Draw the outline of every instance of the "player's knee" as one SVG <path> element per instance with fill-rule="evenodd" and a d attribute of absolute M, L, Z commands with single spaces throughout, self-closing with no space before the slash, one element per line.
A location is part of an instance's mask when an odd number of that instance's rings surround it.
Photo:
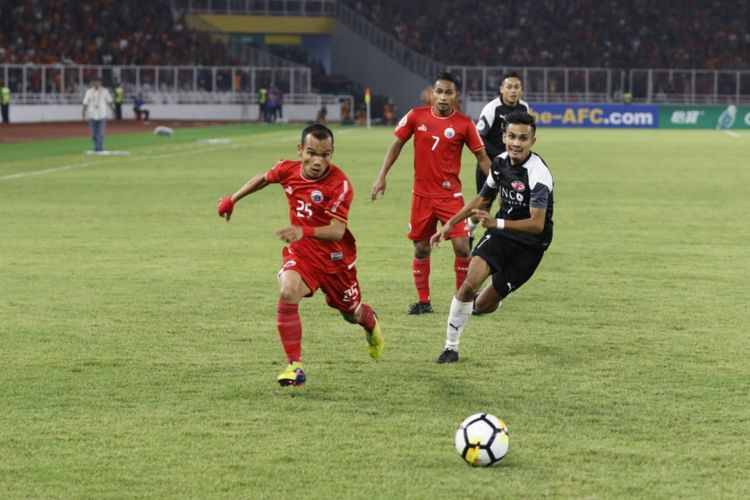
<path fill-rule="evenodd" d="M 480 284 L 474 283 L 467 277 L 467 278 L 456 293 L 456 298 L 461 301 L 464 302 L 472 301 L 476 295 L 479 289 Z"/>
<path fill-rule="evenodd" d="M 477 300 L 474 305 L 474 309 L 478 312 L 482 314 L 486 314 L 493 313 L 499 308 L 500 300 L 494 301 L 485 301 Z"/>
<path fill-rule="evenodd" d="M 431 253 L 431 248 L 429 242 L 415 242 L 414 249 L 414 257 L 418 259 L 425 259 L 430 257 Z"/>
<path fill-rule="evenodd" d="M 297 303 L 301 301 L 302 295 L 300 291 L 295 286 L 287 285 L 281 285 L 279 293 L 279 297 L 281 301 L 289 303 Z"/>

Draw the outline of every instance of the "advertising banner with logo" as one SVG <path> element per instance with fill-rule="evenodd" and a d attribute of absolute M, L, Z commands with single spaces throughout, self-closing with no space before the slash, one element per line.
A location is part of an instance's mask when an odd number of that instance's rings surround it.
<path fill-rule="evenodd" d="M 659 124 L 659 106 L 652 105 L 563 104 L 531 103 L 531 112 L 535 117 L 539 126 L 568 127 L 647 128 L 657 128 Z"/>
<path fill-rule="evenodd" d="M 660 106 L 660 128 L 700 129 L 750 129 L 750 106 L 737 106 L 733 105 L 719 106 L 697 106 L 681 105 L 673 106 Z"/>

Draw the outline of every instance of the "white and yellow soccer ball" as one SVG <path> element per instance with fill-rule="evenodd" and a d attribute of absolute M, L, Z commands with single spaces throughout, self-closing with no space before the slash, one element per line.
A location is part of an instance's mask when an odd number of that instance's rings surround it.
<path fill-rule="evenodd" d="M 460 456 L 471 465 L 484 467 L 497 465 L 505 456 L 509 448 L 509 432 L 505 423 L 495 416 L 487 413 L 477 413 L 466 418 L 460 425 L 455 435 L 455 447 Z"/>

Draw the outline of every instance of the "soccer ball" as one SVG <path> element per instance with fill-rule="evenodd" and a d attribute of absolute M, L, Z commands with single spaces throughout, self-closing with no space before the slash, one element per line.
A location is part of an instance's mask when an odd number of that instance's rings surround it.
<path fill-rule="evenodd" d="M 477 413 L 466 418 L 460 425 L 455 436 L 455 446 L 458 453 L 465 461 L 474 466 L 495 466 L 507 454 L 509 446 L 509 432 L 505 423 L 493 415 L 485 413 Z"/>

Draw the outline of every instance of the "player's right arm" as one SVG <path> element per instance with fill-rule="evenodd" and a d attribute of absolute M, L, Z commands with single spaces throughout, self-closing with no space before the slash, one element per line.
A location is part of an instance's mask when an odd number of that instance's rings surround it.
<path fill-rule="evenodd" d="M 267 172 L 258 174 L 245 183 L 237 192 L 220 200 L 218 211 L 219 216 L 223 217 L 228 221 L 230 220 L 235 203 L 246 196 L 252 193 L 262 189 L 269 185 L 271 182 L 266 179 Z"/>
<path fill-rule="evenodd" d="M 384 158 L 381 168 L 375 181 L 372 186 L 371 195 L 371 200 L 376 201 L 378 194 L 384 195 L 386 187 L 386 177 L 389 171 L 399 156 L 403 147 L 406 142 L 397 137 L 396 137 L 391 145 L 388 149 Z"/>

